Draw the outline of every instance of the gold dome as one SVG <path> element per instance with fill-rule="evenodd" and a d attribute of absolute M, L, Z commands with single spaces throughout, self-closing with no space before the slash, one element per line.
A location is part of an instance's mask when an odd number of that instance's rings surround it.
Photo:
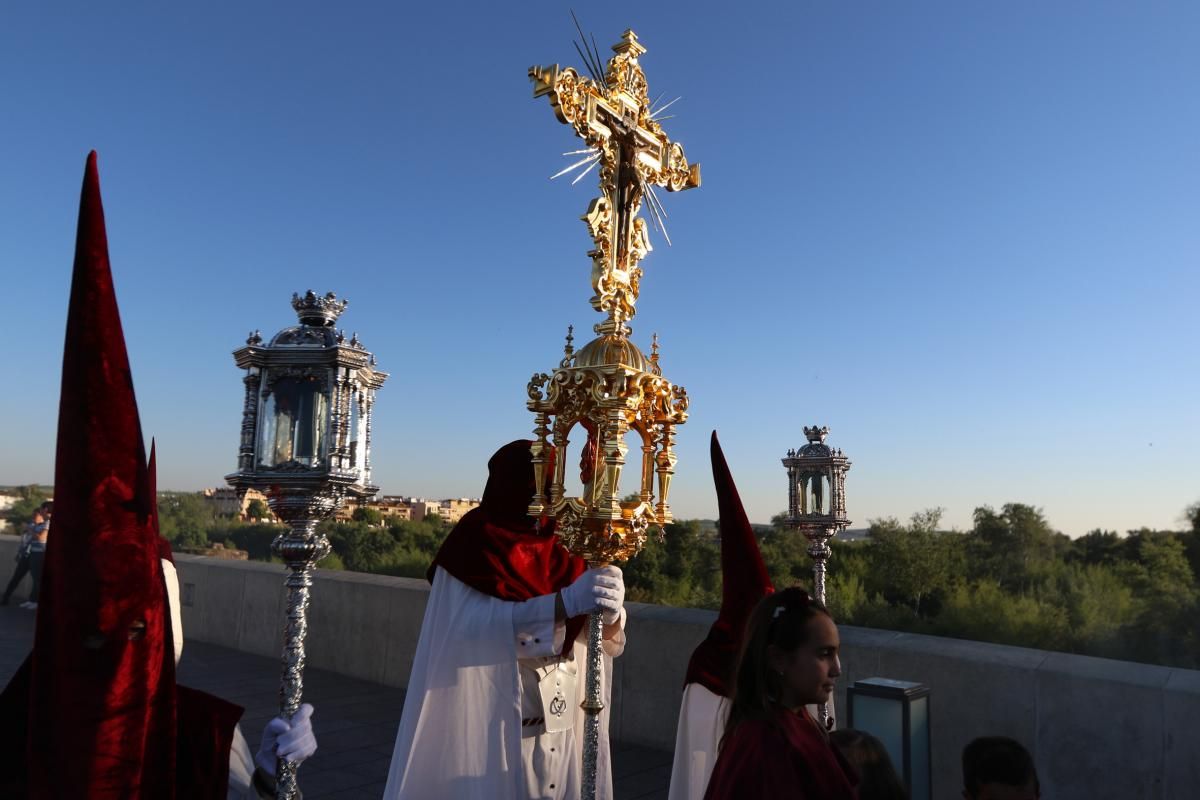
<path fill-rule="evenodd" d="M 649 361 L 635 344 L 625 337 L 609 334 L 599 336 L 574 353 L 573 367 L 596 367 L 618 365 L 644 372 L 651 372 Z"/>

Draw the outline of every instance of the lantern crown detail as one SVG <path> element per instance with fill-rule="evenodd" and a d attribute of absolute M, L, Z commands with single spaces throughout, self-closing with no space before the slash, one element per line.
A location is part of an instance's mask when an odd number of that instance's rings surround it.
<path fill-rule="evenodd" d="M 297 292 L 293 294 L 292 305 L 303 325 L 318 327 L 332 327 L 348 304 L 348 300 L 338 300 L 335 293 L 329 292 L 322 297 L 309 289 L 302 298 Z"/>

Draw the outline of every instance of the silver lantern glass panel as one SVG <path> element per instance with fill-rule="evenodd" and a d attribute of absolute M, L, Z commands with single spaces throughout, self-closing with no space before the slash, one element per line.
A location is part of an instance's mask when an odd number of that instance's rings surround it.
<path fill-rule="evenodd" d="M 287 609 L 280 695 L 280 713 L 289 717 L 301 706 L 307 617 L 314 564 L 329 552 L 329 541 L 316 527 L 350 497 L 365 498 L 379 491 L 370 481 L 370 435 L 375 393 L 389 376 L 376 368 L 376 360 L 355 334 L 348 340 L 334 325 L 347 304 L 331 292 L 321 297 L 310 290 L 291 299 L 300 324 L 280 330 L 266 345 L 256 330 L 234 354 L 237 365 L 247 371 L 243 380 L 245 391 L 237 471 L 225 477 L 240 493 L 252 488 L 265 492 L 271 511 L 289 527 L 272 541 L 273 550 L 287 566 Z M 277 798 L 297 798 L 296 764 L 280 761 L 277 770 Z"/>
<path fill-rule="evenodd" d="M 318 468 L 324 463 L 331 419 L 329 398 L 322 381 L 312 376 L 305 377 L 287 376 L 277 381 L 263 392 L 259 447 L 259 468 L 271 468 L 290 464 L 310 468 Z"/>

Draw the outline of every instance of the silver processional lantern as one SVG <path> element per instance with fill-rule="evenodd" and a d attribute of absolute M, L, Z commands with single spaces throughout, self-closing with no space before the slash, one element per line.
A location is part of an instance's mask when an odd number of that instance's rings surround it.
<path fill-rule="evenodd" d="M 290 527 L 274 539 L 272 549 L 287 565 L 287 614 L 280 699 L 281 714 L 290 717 L 301 704 L 308 606 L 313 565 L 329 552 L 329 540 L 315 528 L 348 499 L 373 496 L 379 489 L 371 485 L 370 436 L 375 394 L 388 377 L 354 334 L 349 340 L 333 326 L 348 303 L 331 292 L 321 297 L 310 290 L 291 299 L 300 324 L 282 329 L 265 345 L 257 330 L 233 354 L 238 367 L 245 369 L 245 397 L 237 471 L 225 477 L 240 493 L 252 488 L 266 493 L 271 510 Z M 296 798 L 296 765 L 281 761 L 277 770 L 277 797 Z"/>
<path fill-rule="evenodd" d="M 788 509 L 787 526 L 802 533 L 809 542 L 808 552 L 814 561 L 813 594 L 823 605 L 826 601 L 826 563 L 831 553 L 829 542 L 837 533 L 844 530 L 851 523 L 846 517 L 845 494 L 845 475 L 851 465 L 840 449 L 835 450 L 824 443 L 830 429 L 815 426 L 803 428 L 809 443 L 796 450 L 789 450 L 782 462 L 788 473 Z"/>
<path fill-rule="evenodd" d="M 826 605 L 826 563 L 831 555 L 830 540 L 849 525 L 845 505 L 845 475 L 851 465 L 840 449 L 835 450 L 824 443 L 830 429 L 815 426 L 803 428 L 808 443 L 797 450 L 789 450 L 782 462 L 788 473 L 788 508 L 787 527 L 803 534 L 809 543 L 807 551 L 813 560 L 813 593 L 819 602 Z M 820 723 L 827 728 L 832 727 L 832 700 L 819 707 Z"/>

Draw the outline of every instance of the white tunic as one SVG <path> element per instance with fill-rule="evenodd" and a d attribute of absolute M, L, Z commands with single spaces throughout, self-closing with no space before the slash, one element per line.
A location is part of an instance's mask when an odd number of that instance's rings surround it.
<path fill-rule="evenodd" d="M 546 595 L 522 602 L 503 601 L 474 590 L 438 567 L 435 574 L 413 665 L 383 800 L 505 800 L 578 798 L 580 791 L 584 713 L 576 707 L 583 699 L 586 644 L 582 637 L 574 644 L 573 656 L 580 673 L 575 683 L 574 726 L 547 735 L 540 724 L 527 724 L 544 715 L 535 670 L 567 660 L 559 658 L 566 626 L 555 624 L 555 595 Z M 622 609 L 619 632 L 604 642 L 602 691 L 606 709 L 601 714 L 601 747 L 598 755 L 597 798 L 607 800 L 613 796 L 607 731 L 611 689 L 611 659 L 623 652 L 625 613 Z"/>
<path fill-rule="evenodd" d="M 684 689 L 680 712 L 668 800 L 702 800 L 717 757 L 719 745 L 728 715 L 729 701 L 698 683 L 689 683 Z"/>

